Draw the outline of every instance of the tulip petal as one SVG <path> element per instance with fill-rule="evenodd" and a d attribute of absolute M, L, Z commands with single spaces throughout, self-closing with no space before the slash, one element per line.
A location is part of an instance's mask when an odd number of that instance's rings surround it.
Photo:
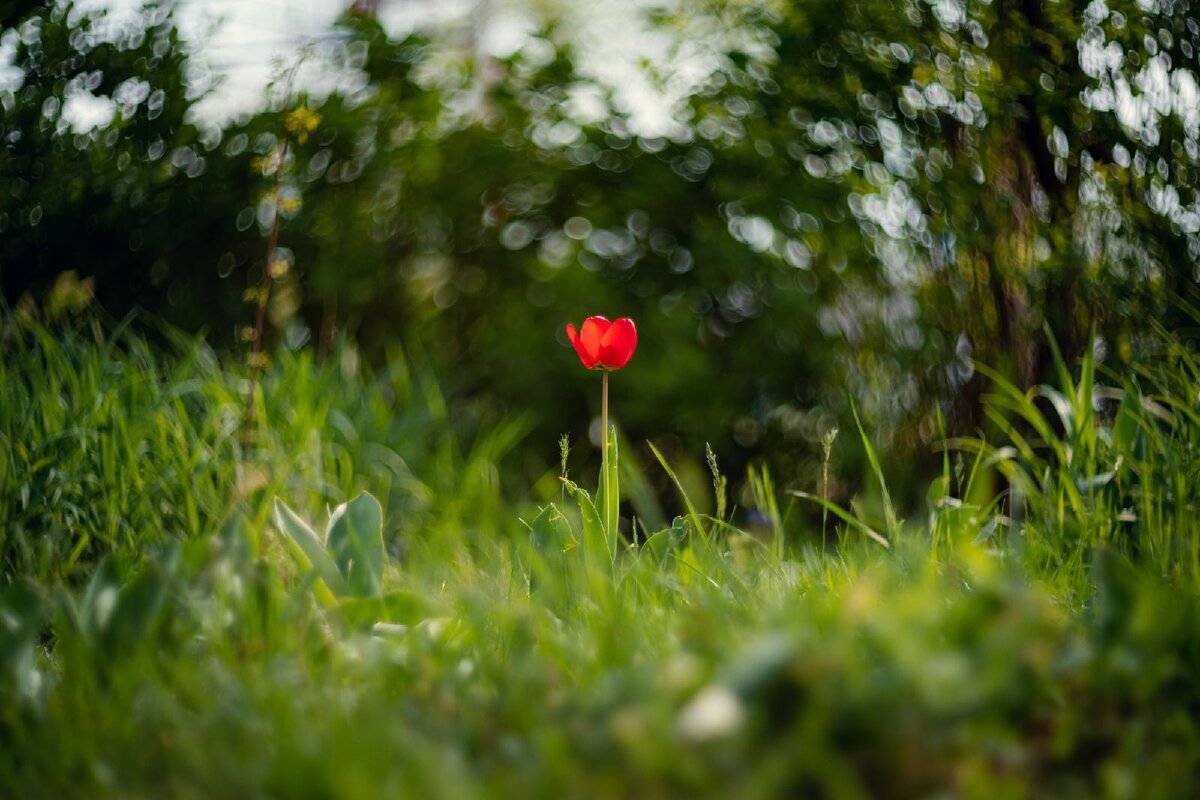
<path fill-rule="evenodd" d="M 581 359 L 586 367 L 590 369 L 594 368 L 600 359 L 601 347 L 601 342 L 605 333 L 611 328 L 611 323 L 606 318 L 599 316 L 593 316 L 584 320 L 580 333 L 580 339 L 583 352 L 586 353 L 586 359 L 581 353 Z"/>
<path fill-rule="evenodd" d="M 585 368 L 592 369 L 595 365 L 595 358 L 589 355 L 581 340 L 581 338 L 573 324 L 569 323 L 566 326 L 566 333 L 568 338 Z"/>
<path fill-rule="evenodd" d="M 599 362 L 605 367 L 611 369 L 621 369 L 627 365 L 635 351 L 637 342 L 637 336 L 636 327 L 631 318 L 619 318 L 609 326 L 601 340 L 599 351 Z"/>

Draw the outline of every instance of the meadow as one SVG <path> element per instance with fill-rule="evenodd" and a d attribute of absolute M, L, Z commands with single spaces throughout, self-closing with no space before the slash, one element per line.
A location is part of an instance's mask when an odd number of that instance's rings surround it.
<path fill-rule="evenodd" d="M 560 469 L 534 485 L 513 488 L 505 467 L 522 449 L 527 425 L 519 419 L 484 423 L 449 408 L 432 369 L 397 349 L 374 369 L 345 341 L 324 358 L 280 348 L 254 390 L 257 413 L 249 437 L 243 428 L 248 369 L 219 357 L 203 340 L 136 317 L 118 323 L 89 312 L 52 325 L 6 312 L 0 354 L 0 795 L 11 797 L 1014 797 L 1194 797 L 1200 789 L 1200 519 L 1197 515 L 1200 368 L 1186 343 L 1160 329 L 1153 355 L 1124 376 L 1058 360 L 1058 384 L 1022 392 L 992 372 L 986 409 L 1006 439 L 943 439 L 924 457 L 942 467 L 918 509 L 893 508 L 869 429 L 844 430 L 867 450 L 875 502 L 842 507 L 757 465 L 746 478 L 757 508 L 740 508 L 714 457 L 709 498 L 676 493 L 661 530 L 641 522 L 629 498 L 648 469 L 673 470 L 626 441 L 612 480 L 625 486 L 618 529 L 605 523 L 595 466 L 563 440 Z"/>
<path fill-rule="evenodd" d="M 211 2 L 48 0 L 0 4 L 0 798 L 31 798 L 1200 798 L 1200 0 L 674 2 L 670 0 L 247 0 Z"/>

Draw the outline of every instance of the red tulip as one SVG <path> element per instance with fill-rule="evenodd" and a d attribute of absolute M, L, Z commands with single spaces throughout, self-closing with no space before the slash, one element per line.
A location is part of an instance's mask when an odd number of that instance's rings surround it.
<path fill-rule="evenodd" d="M 624 368 L 633 356 L 637 343 L 637 332 L 633 321 L 629 318 L 620 318 L 613 322 L 601 316 L 591 316 L 584 321 L 578 334 L 573 324 L 568 323 L 566 327 L 567 336 L 585 367 L 589 369 L 614 370 Z"/>

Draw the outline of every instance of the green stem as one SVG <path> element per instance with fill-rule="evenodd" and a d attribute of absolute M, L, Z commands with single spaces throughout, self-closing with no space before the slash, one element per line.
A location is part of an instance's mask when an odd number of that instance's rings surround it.
<path fill-rule="evenodd" d="M 604 494 L 604 515 L 605 533 L 611 550 L 613 539 L 613 529 L 610 511 L 611 507 L 608 464 L 609 456 L 608 397 L 608 383 L 609 373 L 605 369 L 602 373 L 602 479 Z"/>

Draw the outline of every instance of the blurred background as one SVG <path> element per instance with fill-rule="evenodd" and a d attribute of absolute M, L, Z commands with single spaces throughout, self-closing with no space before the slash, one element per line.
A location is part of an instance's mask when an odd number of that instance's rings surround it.
<path fill-rule="evenodd" d="M 273 220 L 280 224 L 267 313 L 268 348 L 312 349 L 319 359 L 347 341 L 369 363 L 399 352 L 432 368 L 447 391 L 455 424 L 481 428 L 524 416 L 531 430 L 506 473 L 525 485 L 558 463 L 557 437 L 569 432 L 582 459 L 599 460 L 586 435 L 599 409 L 599 378 L 581 368 L 562 331 L 590 314 L 634 317 L 641 333 L 637 356 L 612 382 L 614 412 L 633 450 L 645 461 L 651 439 L 689 481 L 701 481 L 706 442 L 734 477 L 755 460 L 768 462 L 782 487 L 817 488 L 828 434 L 838 428 L 830 493 L 839 501 L 859 491 L 866 472 L 850 409 L 853 402 L 896 479 L 892 494 L 911 508 L 941 458 L 933 450 L 944 435 L 987 431 L 978 361 L 1029 387 L 1050 375 L 1052 339 L 1073 364 L 1088 347 L 1109 367 L 1136 364 L 1155 323 L 1177 328 L 1188 316 L 1200 259 L 1200 91 L 1197 80 L 1200 11 L 1188 0 L 1009 1 L 683 0 L 359 0 L 219 0 L 145 4 L 110 2 L 0 3 L 0 290 L 8 307 L 52 317 L 90 299 L 118 318 L 133 309 L 205 335 L 231 357 L 246 358 Z"/>

